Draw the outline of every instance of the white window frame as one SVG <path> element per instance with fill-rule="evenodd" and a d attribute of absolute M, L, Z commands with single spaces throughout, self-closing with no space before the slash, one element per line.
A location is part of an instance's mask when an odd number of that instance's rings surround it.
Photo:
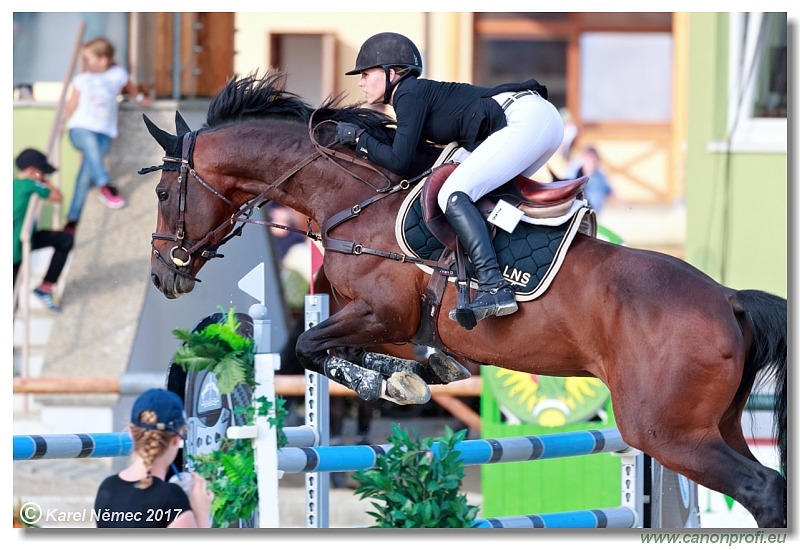
<path fill-rule="evenodd" d="M 787 153 L 787 140 L 788 127 L 786 118 L 755 118 L 752 113 L 753 97 L 755 86 L 754 78 L 747 82 L 755 61 L 757 40 L 763 13 L 730 13 L 728 101 L 728 113 L 727 140 L 710 144 L 710 150 L 715 151 L 754 153 Z"/>

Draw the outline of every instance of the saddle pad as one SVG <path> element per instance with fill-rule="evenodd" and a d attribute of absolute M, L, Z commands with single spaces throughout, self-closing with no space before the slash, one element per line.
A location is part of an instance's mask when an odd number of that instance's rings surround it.
<path fill-rule="evenodd" d="M 502 274 L 514 287 L 518 301 L 530 301 L 542 295 L 550 285 L 562 263 L 569 246 L 580 227 L 583 217 L 592 210 L 582 206 L 570 220 L 555 227 L 520 223 L 512 234 L 498 229 L 493 239 L 494 246 Z M 395 232 L 398 243 L 404 253 L 436 261 L 447 248 L 431 234 L 424 222 L 420 197 L 424 181 L 416 185 L 403 202 L 397 220 Z M 432 268 L 417 263 L 419 268 L 428 273 L 432 273 Z M 471 286 L 477 289 L 477 282 L 471 278 Z"/>

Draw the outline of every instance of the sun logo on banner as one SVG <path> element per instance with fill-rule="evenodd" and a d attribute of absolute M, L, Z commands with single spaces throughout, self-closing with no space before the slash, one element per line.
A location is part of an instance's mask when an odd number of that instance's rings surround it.
<path fill-rule="evenodd" d="M 571 423 L 584 421 L 598 415 L 598 411 L 604 407 L 609 397 L 608 389 L 599 379 L 584 377 L 554 377 L 528 374 L 499 368 L 484 366 L 484 377 L 499 405 L 522 422 L 547 427 L 560 427 Z"/>

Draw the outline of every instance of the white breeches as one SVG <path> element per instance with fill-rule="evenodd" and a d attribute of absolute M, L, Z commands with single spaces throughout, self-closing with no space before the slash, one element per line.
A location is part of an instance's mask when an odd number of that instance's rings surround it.
<path fill-rule="evenodd" d="M 445 211 L 448 197 L 454 192 L 461 191 L 468 195 L 474 202 L 484 195 L 521 174 L 529 178 L 550 159 L 562 143 L 564 130 L 562 119 L 555 106 L 537 94 L 517 98 L 505 111 L 507 126 L 493 133 L 471 153 L 461 149 L 455 156 L 461 163 L 446 180 L 437 198 L 440 207 Z M 501 104 L 507 99 L 514 96 L 516 92 L 505 92 L 492 97 Z"/>

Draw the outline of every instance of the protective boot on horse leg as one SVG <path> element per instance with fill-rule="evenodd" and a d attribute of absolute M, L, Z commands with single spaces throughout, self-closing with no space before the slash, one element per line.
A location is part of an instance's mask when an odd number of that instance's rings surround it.
<path fill-rule="evenodd" d="M 445 216 L 455 232 L 460 242 L 465 248 L 472 264 L 478 284 L 477 294 L 468 307 L 473 313 L 477 322 L 488 316 L 503 316 L 515 313 L 518 308 L 512 286 L 502 277 L 497 259 L 484 218 L 466 193 L 456 191 L 448 197 Z M 452 310 L 449 315 L 451 320 L 456 320 L 456 310 Z"/>
<path fill-rule="evenodd" d="M 363 348 L 347 347 L 340 347 L 335 349 L 335 355 L 354 364 L 370 370 L 375 371 L 387 378 L 398 372 L 408 372 L 421 378 L 428 385 L 442 385 L 469 378 L 471 375 L 470 371 L 455 359 L 440 351 L 436 351 L 429 356 L 427 367 L 418 361 L 375 352 L 367 351 Z"/>
<path fill-rule="evenodd" d="M 379 399 L 390 401 L 400 405 L 421 404 L 427 403 L 430 399 L 430 390 L 425 382 L 414 373 L 403 371 L 394 372 L 387 376 L 375 371 L 364 368 L 342 358 L 328 355 L 323 362 L 323 374 L 332 380 L 356 392 L 360 398 L 368 402 L 373 402 Z"/>

